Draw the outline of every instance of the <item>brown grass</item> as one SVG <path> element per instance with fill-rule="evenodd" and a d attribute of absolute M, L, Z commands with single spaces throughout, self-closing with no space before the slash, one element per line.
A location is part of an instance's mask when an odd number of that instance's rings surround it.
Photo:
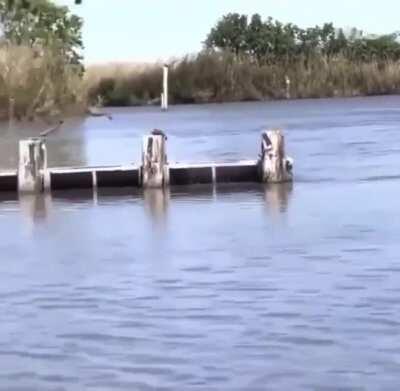
<path fill-rule="evenodd" d="M 313 98 L 386 94 L 394 94 L 400 91 L 400 64 L 392 61 L 381 63 L 355 63 L 343 57 L 328 58 L 320 56 L 306 59 L 300 59 L 289 64 L 259 65 L 247 58 L 239 59 L 228 53 L 204 52 L 194 56 L 188 56 L 172 63 L 170 74 L 170 98 L 173 103 L 190 103 L 282 99 L 287 97 L 286 76 L 290 78 L 290 98 Z M 151 64 L 146 66 L 138 67 L 127 65 L 114 68 L 108 67 L 100 72 L 97 68 L 89 69 L 88 88 L 91 101 L 100 95 L 105 105 L 116 105 L 120 106 L 149 103 L 161 95 L 162 64 Z"/>
<path fill-rule="evenodd" d="M 4 118 L 8 117 L 11 108 L 16 118 L 58 115 L 64 111 L 73 108 L 82 108 L 87 99 L 87 94 L 82 88 L 81 79 L 75 67 L 66 66 L 60 57 L 46 50 L 37 51 L 29 47 L 3 45 L 0 49 L 0 116 Z"/>
<path fill-rule="evenodd" d="M 286 77 L 290 78 L 290 98 L 310 98 L 388 94 L 397 94 L 400 90 L 400 64 L 394 61 L 382 62 L 355 63 L 343 57 L 327 58 L 322 56 L 298 60 L 289 64 L 260 65 L 248 58 L 238 58 L 228 53 L 203 52 L 172 61 L 170 71 L 170 103 L 190 103 L 282 99 L 287 98 Z M 161 92 L 162 78 L 162 63 L 144 64 L 111 64 L 89 67 L 84 77 L 80 76 L 75 67 L 66 65 L 59 56 L 44 50 L 39 53 L 32 48 L 2 45 L 0 49 L 0 117 L 7 118 L 10 110 L 10 101 L 15 101 L 14 116 L 18 118 L 26 117 L 33 118 L 40 116 L 57 116 L 73 111 L 84 112 L 89 104 L 102 104 L 106 106 L 125 106 L 158 103 Z"/>

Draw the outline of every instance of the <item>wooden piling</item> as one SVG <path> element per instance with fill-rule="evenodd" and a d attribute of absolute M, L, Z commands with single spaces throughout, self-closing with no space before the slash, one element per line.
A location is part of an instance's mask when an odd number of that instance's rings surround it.
<path fill-rule="evenodd" d="M 18 191 L 24 193 L 37 193 L 47 190 L 86 189 L 92 189 L 112 187 L 137 187 L 162 189 L 170 186 L 189 185 L 231 183 L 257 182 L 270 183 L 291 182 L 293 178 L 293 160 L 285 155 L 285 140 L 283 134 L 280 130 L 266 131 L 262 133 L 261 152 L 258 160 L 244 160 L 232 162 L 176 163 L 170 164 L 167 158 L 166 145 L 167 137 L 162 130 L 154 129 L 151 134 L 143 138 L 141 165 L 130 164 L 121 166 L 67 167 L 47 168 L 47 155 L 44 137 L 21 140 L 19 146 L 19 163 L 18 170 L 6 171 L 0 171 L 0 191 Z"/>
<path fill-rule="evenodd" d="M 150 135 L 143 137 L 142 152 L 142 161 L 141 174 L 142 186 L 145 188 L 161 188 L 169 185 L 169 168 L 167 160 L 166 147 L 166 137 L 163 135 Z"/>
<path fill-rule="evenodd" d="M 18 177 L 18 190 L 22 193 L 38 193 L 43 191 L 45 186 L 45 174 L 47 171 L 47 154 L 45 142 L 42 138 L 32 138 L 31 139 L 21 140 L 19 143 L 19 154 Z"/>
<path fill-rule="evenodd" d="M 293 177 L 292 169 L 293 165 L 293 161 L 285 155 L 285 140 L 283 134 L 280 130 L 272 130 L 270 131 L 264 131 L 262 135 L 261 154 L 259 164 L 260 177 L 262 182 L 276 183 L 292 181 Z"/>

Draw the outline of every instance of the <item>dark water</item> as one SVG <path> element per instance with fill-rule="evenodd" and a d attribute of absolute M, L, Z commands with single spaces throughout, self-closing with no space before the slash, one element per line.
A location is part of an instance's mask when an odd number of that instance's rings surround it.
<path fill-rule="evenodd" d="M 153 127 L 165 128 L 169 135 L 169 155 L 172 160 L 227 160 L 256 157 L 260 130 L 265 126 L 281 126 L 286 130 L 287 148 L 296 161 L 296 182 L 291 186 L 228 186 L 173 189 L 169 192 L 63 193 L 41 198 L 23 197 L 18 201 L 3 193 L 0 203 L 0 390 L 398 390 L 400 371 L 400 266 L 399 259 L 400 97 L 179 107 L 164 115 L 153 109 L 116 110 L 113 123 L 100 118 L 71 122 L 49 142 L 51 165 L 123 163 L 140 159 L 140 135 Z M 3 128 L 0 159 L 1 167 L 14 167 L 16 137 L 34 133 L 33 128 L 11 133 Z"/>

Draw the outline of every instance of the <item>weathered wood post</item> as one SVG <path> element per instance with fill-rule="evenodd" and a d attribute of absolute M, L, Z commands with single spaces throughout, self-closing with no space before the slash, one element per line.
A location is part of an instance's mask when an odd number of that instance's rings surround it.
<path fill-rule="evenodd" d="M 293 181 L 293 160 L 285 155 L 285 142 L 283 134 L 280 130 L 272 130 L 270 131 L 264 131 L 262 135 L 261 154 L 259 164 L 260 176 L 263 183 L 275 183 Z"/>
<path fill-rule="evenodd" d="M 44 139 L 40 138 L 30 138 L 32 139 L 20 140 L 19 145 L 19 154 L 18 177 L 18 190 L 22 193 L 38 193 L 44 191 L 44 179 L 47 168 L 47 153 Z"/>
<path fill-rule="evenodd" d="M 169 185 L 169 168 L 167 160 L 166 147 L 166 143 L 167 137 L 160 131 L 155 130 L 151 135 L 143 137 L 142 152 L 142 163 L 141 172 L 142 186 L 145 188 L 161 188 Z M 154 134 L 158 132 L 162 134 Z"/>
<path fill-rule="evenodd" d="M 163 92 L 161 96 L 161 107 L 163 111 L 167 111 L 168 109 L 168 93 L 169 95 L 168 86 L 168 79 L 169 67 L 166 63 L 163 68 Z"/>

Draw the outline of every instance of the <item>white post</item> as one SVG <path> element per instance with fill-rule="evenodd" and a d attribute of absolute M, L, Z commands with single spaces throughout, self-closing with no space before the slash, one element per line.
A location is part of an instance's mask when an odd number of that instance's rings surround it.
<path fill-rule="evenodd" d="M 166 152 L 166 137 L 162 135 L 152 135 L 143 137 L 142 152 L 142 165 L 141 170 L 142 184 L 144 188 L 161 188 L 169 185 L 169 170 Z"/>
<path fill-rule="evenodd" d="M 20 193 L 38 193 L 44 191 L 44 179 L 47 168 L 47 154 L 45 142 L 43 139 L 37 138 L 31 138 L 33 139 L 21 140 L 19 143 L 19 155 L 18 178 L 18 188 Z"/>
<path fill-rule="evenodd" d="M 291 81 L 289 77 L 289 76 L 286 75 L 285 79 L 286 83 L 286 99 L 290 99 L 291 97 Z"/>
<path fill-rule="evenodd" d="M 9 129 L 12 129 L 14 124 L 15 112 L 15 99 L 13 98 L 9 98 L 9 110 L 8 114 L 9 120 Z"/>
<path fill-rule="evenodd" d="M 169 66 L 165 64 L 163 68 L 163 92 L 161 96 L 161 104 L 162 110 L 167 111 L 168 109 L 168 80 Z"/>
<path fill-rule="evenodd" d="M 285 155 L 285 142 L 283 134 L 280 130 L 263 131 L 262 137 L 261 154 L 261 158 L 259 162 L 260 173 L 262 182 L 266 183 L 269 182 L 271 183 L 288 182 L 293 180 L 293 160 Z"/>

